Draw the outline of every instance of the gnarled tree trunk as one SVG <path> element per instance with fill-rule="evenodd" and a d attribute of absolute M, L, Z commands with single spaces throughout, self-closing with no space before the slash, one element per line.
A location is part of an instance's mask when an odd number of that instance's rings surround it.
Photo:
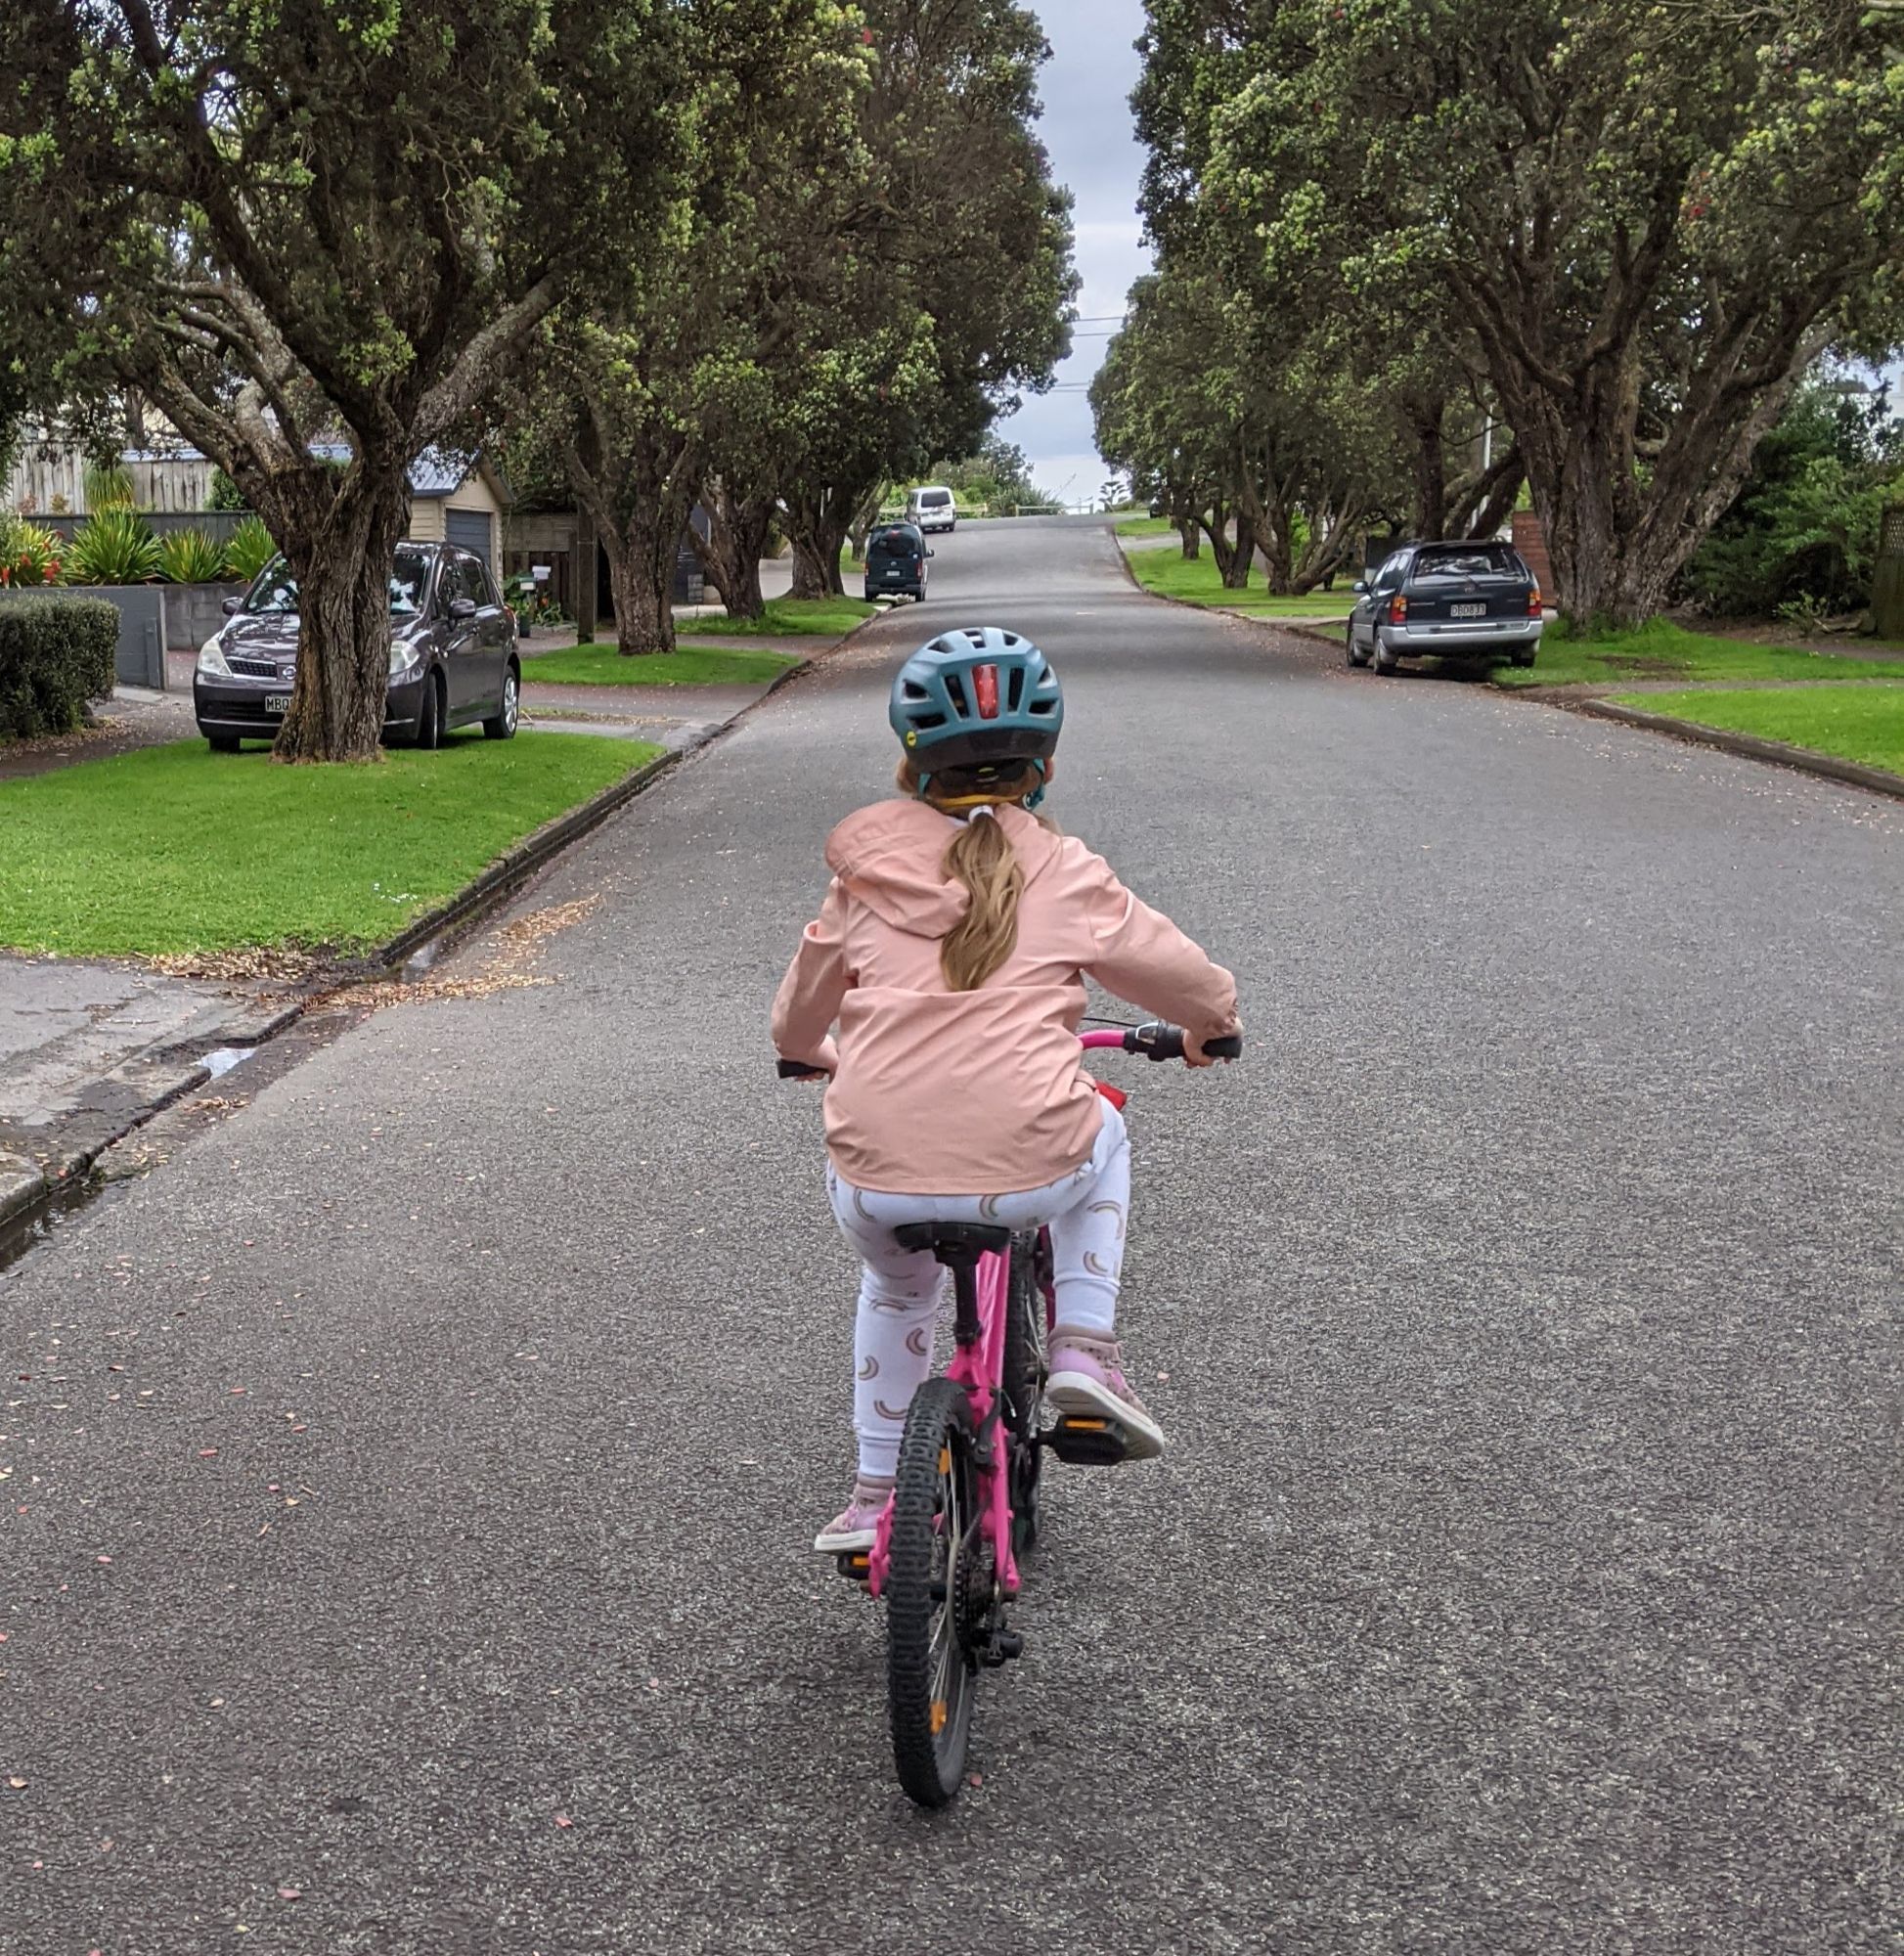
<path fill-rule="evenodd" d="M 377 760 L 387 694 L 391 634 L 390 582 L 395 548 L 409 527 L 410 494 L 405 467 L 369 470 L 359 461 L 339 478 L 314 467 L 272 485 L 244 484 L 267 517 L 298 583 L 299 627 L 298 659 L 290 702 L 274 743 L 274 757 L 288 762 Z"/>
<path fill-rule="evenodd" d="M 663 428 L 634 434 L 618 433 L 612 442 L 593 413 L 582 415 L 568 464 L 578 498 L 600 538 L 615 608 L 618 650 L 625 656 L 670 651 L 674 648 L 673 589 L 680 549 L 699 478 L 690 445 L 680 433 Z"/>
<path fill-rule="evenodd" d="M 728 616 L 738 620 L 759 618 L 765 610 L 759 568 L 776 506 L 772 495 L 742 496 L 724 480 L 714 484 L 706 499 L 711 521 L 709 537 L 702 539 L 690 529 L 689 535 L 710 583 L 719 591 Z"/>
<path fill-rule="evenodd" d="M 845 594 L 839 562 L 856 498 L 833 488 L 802 488 L 789 492 L 784 503 L 787 532 L 795 554 L 791 596 L 796 599 L 819 599 Z"/>

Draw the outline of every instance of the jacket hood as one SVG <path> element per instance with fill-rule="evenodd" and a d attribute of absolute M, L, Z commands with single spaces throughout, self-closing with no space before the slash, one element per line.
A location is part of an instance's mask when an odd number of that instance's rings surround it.
<path fill-rule="evenodd" d="M 943 872 L 943 855 L 961 822 L 914 799 L 895 799 L 865 807 L 839 824 L 827 838 L 826 863 L 853 895 L 890 926 L 928 940 L 942 940 L 963 917 L 970 899 L 963 885 Z M 1054 859 L 1062 841 L 1024 810 L 1007 805 L 996 813 L 1025 869 L 1029 885 Z"/>

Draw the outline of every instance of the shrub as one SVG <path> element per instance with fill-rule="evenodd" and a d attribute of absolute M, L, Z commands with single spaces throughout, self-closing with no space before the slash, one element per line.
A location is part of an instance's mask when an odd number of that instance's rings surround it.
<path fill-rule="evenodd" d="M 113 509 L 131 509 L 136 501 L 135 487 L 129 471 L 119 465 L 88 466 L 82 477 L 83 494 L 88 512 L 95 513 Z"/>
<path fill-rule="evenodd" d="M 68 584 L 105 586 L 137 584 L 151 581 L 159 574 L 160 555 L 158 543 L 145 519 L 129 508 L 110 507 L 89 517 L 76 534 L 64 564 L 64 579 Z"/>
<path fill-rule="evenodd" d="M 69 732 L 85 721 L 88 701 L 111 692 L 120 617 L 115 605 L 104 600 L 48 598 L 0 600 L 0 740 Z"/>
<path fill-rule="evenodd" d="M 263 522 L 255 516 L 247 516 L 237 527 L 225 548 L 224 561 L 227 574 L 235 580 L 251 581 L 277 554 L 276 546 Z"/>
<path fill-rule="evenodd" d="M 194 528 L 169 533 L 159 540 L 160 571 L 169 581 L 180 584 L 209 583 L 220 580 L 224 570 L 226 556 L 224 546 L 205 531 Z"/>
<path fill-rule="evenodd" d="M 64 545 L 56 535 L 36 525 L 0 516 L 0 587 L 17 588 L 52 585 L 59 581 Z"/>
<path fill-rule="evenodd" d="M 208 511 L 243 511 L 249 508 L 243 492 L 229 474 L 221 467 L 214 467 L 211 472 L 210 483 L 204 506 Z"/>

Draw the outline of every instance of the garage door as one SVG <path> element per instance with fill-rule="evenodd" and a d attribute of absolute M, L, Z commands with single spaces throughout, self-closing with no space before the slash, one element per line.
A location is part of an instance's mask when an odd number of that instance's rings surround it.
<path fill-rule="evenodd" d="M 491 565 L 491 527 L 489 514 L 479 511 L 461 511 L 453 510 L 446 511 L 446 536 L 449 543 L 468 551 L 480 557 L 486 565 Z"/>

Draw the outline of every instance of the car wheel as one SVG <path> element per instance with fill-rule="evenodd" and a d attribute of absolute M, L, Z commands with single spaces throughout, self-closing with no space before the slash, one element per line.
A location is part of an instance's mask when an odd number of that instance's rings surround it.
<path fill-rule="evenodd" d="M 1398 664 L 1396 657 L 1386 648 L 1380 637 L 1379 629 L 1372 631 L 1371 645 L 1373 670 L 1380 676 L 1393 676 L 1397 672 Z"/>
<path fill-rule="evenodd" d="M 432 673 L 426 682 L 415 735 L 411 744 L 421 750 L 435 750 L 441 746 L 444 736 L 445 705 L 441 674 Z"/>
<path fill-rule="evenodd" d="M 1514 666 L 1522 668 L 1531 668 L 1535 663 L 1536 652 L 1534 648 L 1522 651 L 1517 651 L 1513 653 L 1511 662 Z"/>
<path fill-rule="evenodd" d="M 1357 668 L 1365 667 L 1368 662 L 1368 655 L 1359 649 L 1356 643 L 1354 624 L 1352 618 L 1349 624 L 1347 638 L 1347 661 L 1350 666 Z"/>
<path fill-rule="evenodd" d="M 241 746 L 241 736 L 228 734 L 209 734 L 205 736 L 211 751 L 222 753 L 237 753 Z"/>
<path fill-rule="evenodd" d="M 482 722 L 483 733 L 489 739 L 509 739 L 517 732 L 519 716 L 519 672 L 512 661 L 505 673 L 502 698 L 498 714 Z"/>

